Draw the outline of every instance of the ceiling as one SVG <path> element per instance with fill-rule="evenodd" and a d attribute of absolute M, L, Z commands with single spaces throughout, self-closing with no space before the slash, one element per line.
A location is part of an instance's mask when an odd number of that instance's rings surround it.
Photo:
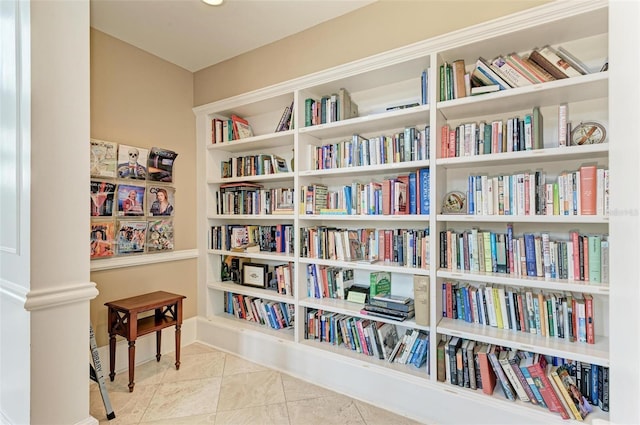
<path fill-rule="evenodd" d="M 220 6 L 209 6 L 198 0 L 90 0 L 92 27 L 193 72 L 289 36 L 372 3 L 377 0 L 227 0 Z"/>

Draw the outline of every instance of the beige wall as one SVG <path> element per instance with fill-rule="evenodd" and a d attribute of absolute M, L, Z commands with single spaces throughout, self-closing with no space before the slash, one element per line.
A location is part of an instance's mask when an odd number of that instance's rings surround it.
<path fill-rule="evenodd" d="M 381 0 L 373 4 L 263 47 L 194 73 L 194 105 L 198 106 L 349 62 L 426 39 L 549 2 L 548 0 L 507 0 L 489 1 L 467 0 Z"/>
<path fill-rule="evenodd" d="M 176 210 L 174 221 L 176 250 L 196 249 L 195 148 L 195 118 L 191 109 L 193 104 L 193 74 L 179 67 L 96 30 L 91 29 L 91 137 L 147 148 L 155 146 L 171 149 L 179 153 L 175 163 L 174 185 L 176 189 L 175 200 Z M 107 310 L 103 303 L 156 290 L 164 290 L 185 295 L 184 318 L 196 316 L 196 260 L 192 259 L 96 272 L 91 273 L 91 280 L 96 282 L 100 295 L 91 302 L 91 320 L 95 328 L 98 345 L 107 345 Z"/>

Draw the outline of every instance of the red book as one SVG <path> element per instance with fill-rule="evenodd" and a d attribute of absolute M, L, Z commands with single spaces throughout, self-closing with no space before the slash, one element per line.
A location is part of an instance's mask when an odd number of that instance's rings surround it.
<path fill-rule="evenodd" d="M 382 211 L 383 215 L 391 215 L 391 189 L 392 179 L 385 179 L 382 183 Z"/>
<path fill-rule="evenodd" d="M 456 134 L 455 130 L 450 130 L 449 133 L 449 142 L 448 144 L 449 148 L 449 152 L 448 157 L 452 157 L 452 158 L 456 156 L 456 148 L 455 150 L 456 143 Z"/>
<path fill-rule="evenodd" d="M 490 345 L 483 345 L 481 349 L 477 352 L 479 367 L 480 365 L 480 372 L 483 392 L 488 395 L 492 395 L 496 384 L 496 377 L 492 367 L 489 362 L 488 353 L 492 346 Z"/>
<path fill-rule="evenodd" d="M 597 169 L 595 165 L 585 166 L 580 167 L 580 195 L 581 209 L 580 214 L 585 215 L 596 215 L 597 187 Z"/>
<path fill-rule="evenodd" d="M 448 145 L 449 141 L 449 134 L 450 130 L 448 125 L 443 125 L 441 128 L 441 158 L 447 158 L 449 153 L 449 149 Z"/>
<path fill-rule="evenodd" d="M 536 354 L 536 359 L 532 365 L 526 366 L 537 387 L 545 403 L 550 411 L 559 413 L 563 419 L 571 419 L 568 413 L 565 409 L 553 388 L 546 373 L 547 369 L 547 363 L 545 357 L 542 355 Z"/>
<path fill-rule="evenodd" d="M 409 214 L 409 175 L 399 175 L 396 180 L 403 184 L 396 185 L 400 192 L 401 193 L 396 193 L 398 214 Z"/>
<path fill-rule="evenodd" d="M 448 318 L 453 318 L 453 303 L 452 284 L 451 282 L 447 282 L 445 283 L 446 287 L 446 313 Z"/>
<path fill-rule="evenodd" d="M 593 307 L 593 296 L 590 294 L 584 294 L 585 307 L 586 325 L 586 329 L 587 343 L 591 344 L 595 343 L 594 316 Z"/>

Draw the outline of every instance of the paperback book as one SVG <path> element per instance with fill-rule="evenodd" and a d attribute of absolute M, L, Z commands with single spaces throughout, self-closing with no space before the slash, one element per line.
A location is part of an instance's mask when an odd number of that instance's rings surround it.
<path fill-rule="evenodd" d="M 152 147 L 149 154 L 148 165 L 148 180 L 162 182 L 173 182 L 173 168 L 175 159 L 178 155 L 176 152 L 166 149 L 156 147 Z"/>
<path fill-rule="evenodd" d="M 140 221 L 120 220 L 118 224 L 118 230 L 116 242 L 117 244 L 117 254 L 122 255 L 137 253 L 143 253 L 145 249 L 147 226 L 147 221 Z"/>
<path fill-rule="evenodd" d="M 120 144 L 118 151 L 118 158 L 117 177 L 123 179 L 128 179 L 145 180 L 147 177 L 147 169 L 148 149 L 141 148 Z"/>
<path fill-rule="evenodd" d="M 170 251 L 174 249 L 174 231 L 172 219 L 161 219 L 149 221 L 147 237 L 148 252 L 165 251 Z"/>

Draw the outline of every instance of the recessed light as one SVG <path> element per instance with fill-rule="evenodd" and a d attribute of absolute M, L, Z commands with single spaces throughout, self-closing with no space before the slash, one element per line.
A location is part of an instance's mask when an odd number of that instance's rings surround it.
<path fill-rule="evenodd" d="M 201 0 L 206 4 L 214 6 L 218 6 L 222 4 L 224 0 Z"/>

